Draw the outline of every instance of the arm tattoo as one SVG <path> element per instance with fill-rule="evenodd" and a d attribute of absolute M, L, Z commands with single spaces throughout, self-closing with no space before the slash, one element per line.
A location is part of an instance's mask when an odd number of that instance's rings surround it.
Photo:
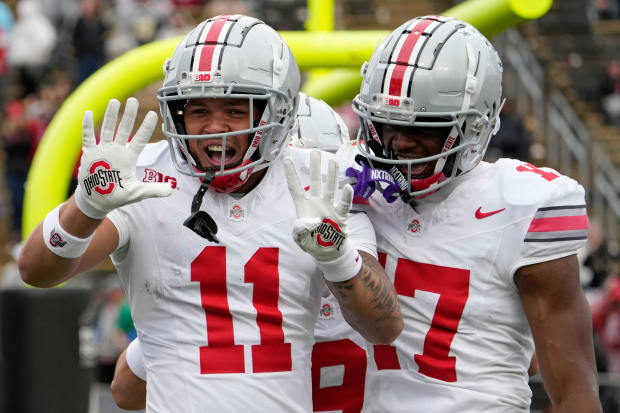
<path fill-rule="evenodd" d="M 364 286 L 373 293 L 373 297 L 372 302 L 375 309 L 381 310 L 382 314 L 376 321 L 380 321 L 394 317 L 394 313 L 400 314 L 400 307 L 394 291 L 395 287 L 378 262 L 373 257 L 366 253 L 362 252 L 363 262 L 362 268 L 359 274 Z M 364 259 L 364 255 L 368 255 L 369 259 Z"/>
<path fill-rule="evenodd" d="M 356 328 L 360 325 L 353 314 L 353 309 L 351 301 L 354 288 L 361 288 L 367 291 L 371 296 L 372 309 L 375 317 L 374 322 L 381 322 L 400 317 L 400 307 L 394 291 L 394 286 L 378 262 L 370 254 L 360 251 L 363 261 L 362 268 L 358 274 L 359 280 L 356 285 L 355 276 L 353 279 L 337 283 L 328 283 L 333 294 L 338 297 L 343 314 L 349 323 Z"/>

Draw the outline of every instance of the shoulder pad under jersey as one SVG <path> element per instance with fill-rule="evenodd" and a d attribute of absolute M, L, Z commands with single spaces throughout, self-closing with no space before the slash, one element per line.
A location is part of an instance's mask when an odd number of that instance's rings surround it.
<path fill-rule="evenodd" d="M 169 151 L 169 143 L 165 140 L 161 141 L 147 144 L 139 156 L 137 160 L 136 166 L 139 167 L 151 166 L 157 163 L 162 159 L 168 155 Z"/>
<path fill-rule="evenodd" d="M 520 230 L 512 236 L 511 241 L 506 233 L 505 240 L 512 245 L 520 245 L 518 258 L 508 261 L 507 266 L 511 281 L 513 272 L 519 267 L 544 261 L 549 259 L 573 254 L 586 243 L 589 226 L 585 202 L 585 190 L 576 181 L 550 168 L 539 168 L 529 163 L 506 159 L 502 159 L 496 163 L 501 175 L 502 195 L 508 209 L 513 211 L 515 218 L 523 219 Z"/>
<path fill-rule="evenodd" d="M 559 206 L 571 204 L 584 204 L 584 190 L 576 181 L 550 168 L 544 167 L 537 167 L 530 163 L 511 159 L 501 159 L 496 162 L 495 166 L 501 177 L 500 181 L 502 198 L 508 205 L 540 207 L 553 206 Z"/>

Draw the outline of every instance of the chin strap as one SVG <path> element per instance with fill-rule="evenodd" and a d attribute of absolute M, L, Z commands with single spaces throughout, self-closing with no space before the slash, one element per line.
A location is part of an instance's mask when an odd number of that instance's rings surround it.
<path fill-rule="evenodd" d="M 417 204 L 414 197 L 410 194 L 409 187 L 410 183 L 409 182 L 397 165 L 387 164 L 380 162 L 374 162 L 373 166 L 386 171 L 393 177 L 399 189 L 398 194 L 401 200 L 405 203 L 409 205 L 415 210 Z M 386 158 L 385 154 L 383 153 L 383 149 L 380 143 L 376 141 L 371 141 L 367 144 L 377 157 Z"/>
<path fill-rule="evenodd" d="M 192 201 L 191 211 L 191 215 L 184 221 L 183 225 L 190 229 L 198 235 L 212 242 L 219 243 L 219 239 L 215 235 L 218 230 L 217 224 L 209 214 L 205 211 L 200 210 L 203 198 L 210 185 L 214 178 L 214 175 L 209 173 L 203 179 L 199 188 Z"/>

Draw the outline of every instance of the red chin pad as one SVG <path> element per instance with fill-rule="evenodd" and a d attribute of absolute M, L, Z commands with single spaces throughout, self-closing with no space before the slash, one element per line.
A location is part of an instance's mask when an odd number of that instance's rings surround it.
<path fill-rule="evenodd" d="M 245 179 L 241 179 L 241 173 L 237 173 L 232 175 L 220 176 L 216 177 L 212 182 L 209 189 L 213 189 L 216 193 L 229 193 L 233 191 L 243 185 L 249 179 L 249 173 Z"/>
<path fill-rule="evenodd" d="M 218 193 L 229 193 L 237 189 L 241 186 L 247 182 L 252 173 L 253 169 L 254 168 L 250 168 L 244 171 L 229 175 L 219 176 L 215 177 L 211 184 L 209 188 Z M 237 167 L 243 166 L 249 164 L 252 160 L 247 160 Z M 241 177 L 242 175 L 246 176 L 242 179 Z"/>
<path fill-rule="evenodd" d="M 429 177 L 421 179 L 411 179 L 411 185 L 414 191 L 419 191 L 427 189 L 432 185 L 436 183 L 440 183 L 444 181 L 446 177 L 443 172 L 439 172 Z M 434 193 L 436 191 L 432 191 L 415 197 L 415 199 L 422 199 Z"/>

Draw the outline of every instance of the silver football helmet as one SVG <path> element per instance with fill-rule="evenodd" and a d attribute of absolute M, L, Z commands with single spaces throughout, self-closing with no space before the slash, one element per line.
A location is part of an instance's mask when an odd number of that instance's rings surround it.
<path fill-rule="evenodd" d="M 299 95 L 299 103 L 295 122 L 292 129 L 291 140 L 291 144 L 296 147 L 307 148 L 318 148 L 326 151 L 335 153 L 343 143 L 350 139 L 348 129 L 341 116 L 322 100 L 312 97 L 300 92 Z"/>
<path fill-rule="evenodd" d="M 163 119 L 163 131 L 170 145 L 174 165 L 181 173 L 192 176 L 213 178 L 211 188 L 218 192 L 229 192 L 244 184 L 252 173 L 265 167 L 276 158 L 286 144 L 295 115 L 300 84 L 300 74 L 298 66 L 288 46 L 275 30 L 258 19 L 241 15 L 216 16 L 202 22 L 183 39 L 174 52 L 173 56 L 164 63 L 165 77 L 163 87 L 158 90 L 158 98 Z M 248 100 L 251 114 L 254 107 L 264 108 L 262 115 L 258 120 L 251 115 L 247 129 L 223 133 L 200 135 L 187 135 L 184 124 L 183 111 L 188 100 L 197 98 L 235 98 Z M 188 149 L 188 139 L 220 139 L 222 148 L 221 166 L 215 168 L 204 168 L 198 164 Z M 241 161 L 233 165 L 226 165 L 226 140 L 228 136 L 249 134 L 250 144 Z"/>
<path fill-rule="evenodd" d="M 360 151 L 371 161 L 398 166 L 409 179 L 409 196 L 419 199 L 429 195 L 458 176 L 471 170 L 479 163 L 485 152 L 490 138 L 499 128 L 499 115 L 502 105 L 502 63 L 494 47 L 477 29 L 465 22 L 441 16 L 425 16 L 410 20 L 393 31 L 380 45 L 362 69 L 363 81 L 360 92 L 354 99 L 353 108 L 362 121 L 358 138 Z M 397 159 L 381 139 L 384 124 L 396 126 L 432 127 L 445 128 L 446 136 L 440 153 L 417 159 Z M 418 165 L 435 162 L 432 176 L 417 179 L 412 172 Z"/>

